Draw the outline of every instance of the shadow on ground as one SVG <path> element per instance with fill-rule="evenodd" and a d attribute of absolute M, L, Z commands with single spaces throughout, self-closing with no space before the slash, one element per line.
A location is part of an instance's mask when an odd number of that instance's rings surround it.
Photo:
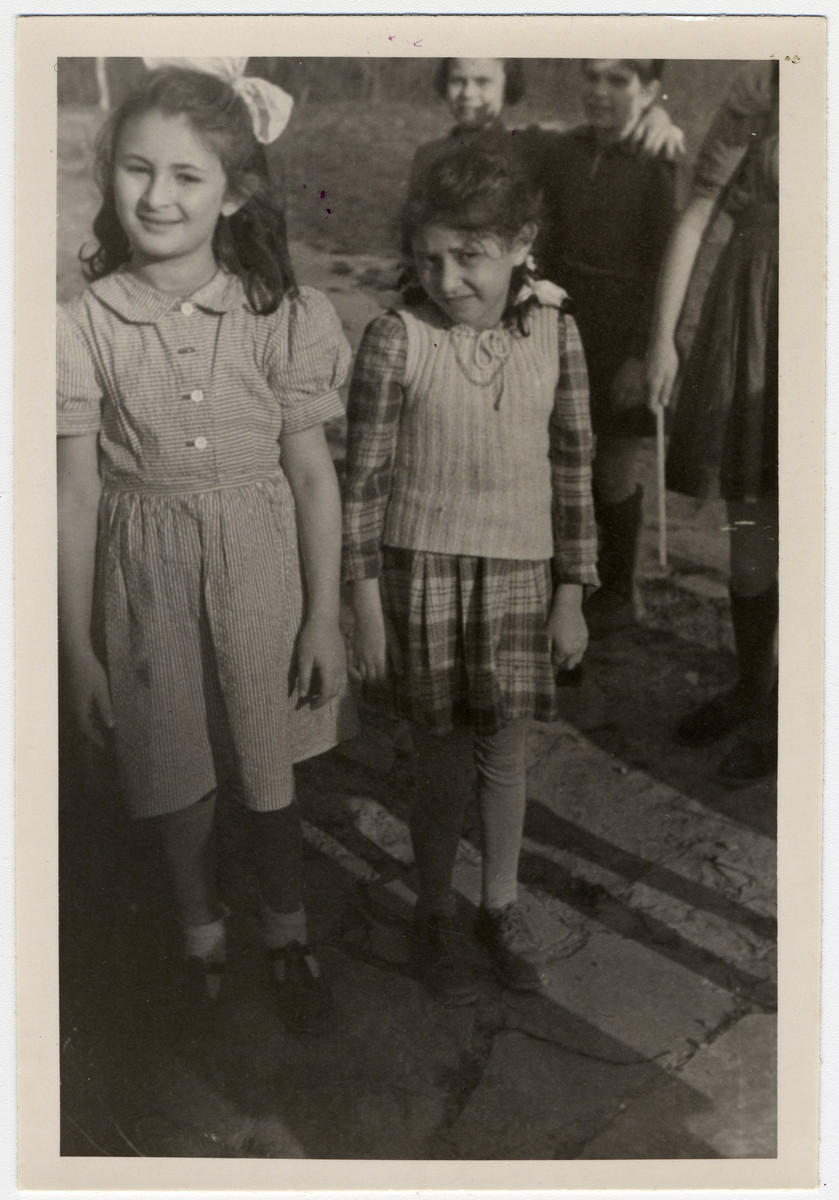
<path fill-rule="evenodd" d="M 64 735 L 61 760 L 61 1020 L 62 1154 L 73 1155 L 398 1159 L 700 1158 L 773 1153 L 772 1045 L 760 1043 L 763 1108 L 722 1129 L 713 1084 L 722 1069 L 709 1055 L 753 1018 L 765 1023 L 774 1007 L 774 914 L 721 874 L 720 836 L 766 839 L 774 827 L 774 791 L 767 783 L 730 795 L 711 780 L 718 749 L 686 752 L 668 741 L 670 719 L 696 698 L 697 676 L 709 691 L 726 681 L 731 663 L 664 628 L 640 627 L 593 646 L 581 692 L 567 696 L 565 722 L 534 730 L 522 882 L 547 914 L 546 938 L 557 938 L 545 995 L 521 997 L 499 990 L 477 946 L 468 947 L 482 987 L 476 1008 L 443 1009 L 413 979 L 406 956 L 412 869 L 401 848 L 359 820 L 359 798 L 402 832 L 410 801 L 410 773 L 402 729 L 374 713 L 360 742 L 302 765 L 299 774 L 304 815 L 320 849 L 308 848 L 307 905 L 338 1004 L 334 1027 L 319 1039 L 288 1036 L 276 1012 L 256 932 L 256 897 L 235 807 L 224 808 L 222 830 L 223 893 L 231 909 L 231 964 L 225 992 L 211 1026 L 183 1012 L 176 984 L 177 938 L 160 862 L 145 825 L 126 821 L 111 761 Z M 661 846 L 643 828 L 633 832 L 635 802 L 649 808 L 651 796 L 675 822 Z M 562 793 L 565 764 L 574 801 L 594 814 L 587 824 L 551 798 Z M 469 814 L 462 870 L 473 869 L 479 843 L 476 814 Z M 773 879 L 763 878 L 758 893 L 771 895 Z"/>

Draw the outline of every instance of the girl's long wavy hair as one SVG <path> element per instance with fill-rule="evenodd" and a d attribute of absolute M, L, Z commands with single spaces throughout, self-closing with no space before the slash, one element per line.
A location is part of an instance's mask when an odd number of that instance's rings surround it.
<path fill-rule="evenodd" d="M 100 131 L 95 148 L 94 175 L 103 199 L 92 228 L 98 243 L 93 253 L 79 252 L 87 279 L 94 280 L 110 274 L 131 258 L 131 245 L 117 217 L 113 180 L 115 160 L 120 134 L 127 120 L 154 111 L 170 116 L 185 115 L 197 134 L 220 159 L 230 194 L 249 197 L 233 216 L 218 218 L 212 246 L 219 265 L 241 278 L 251 307 L 261 315 L 275 311 L 286 293 L 295 293 L 296 286 L 289 256 L 283 210 L 272 199 L 264 150 L 254 135 L 251 118 L 243 101 L 224 80 L 203 72 L 177 68 L 164 68 L 150 73 L 141 86 L 114 112 Z"/>
<path fill-rule="evenodd" d="M 415 181 L 403 207 L 401 219 L 401 246 L 404 267 L 399 286 L 405 303 L 413 307 L 427 298 L 417 277 L 413 260 L 413 239 L 424 226 L 436 225 L 479 237 L 493 235 L 509 247 L 527 224 L 538 225 L 541 211 L 541 194 L 510 154 L 486 151 L 473 146 L 456 147 L 434 160 Z M 514 307 L 514 301 L 528 274 L 527 264 L 513 269 L 503 321 L 517 324 L 520 332 L 527 334 L 524 309 Z"/>

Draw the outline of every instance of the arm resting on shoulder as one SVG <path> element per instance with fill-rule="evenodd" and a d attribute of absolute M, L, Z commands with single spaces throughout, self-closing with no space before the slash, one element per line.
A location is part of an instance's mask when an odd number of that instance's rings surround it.
<path fill-rule="evenodd" d="M 638 147 L 641 152 L 652 157 L 660 155 L 669 160 L 673 160 L 685 154 L 686 147 L 683 131 L 672 122 L 666 110 L 660 104 L 652 104 L 641 116 L 626 136 L 632 144 Z"/>

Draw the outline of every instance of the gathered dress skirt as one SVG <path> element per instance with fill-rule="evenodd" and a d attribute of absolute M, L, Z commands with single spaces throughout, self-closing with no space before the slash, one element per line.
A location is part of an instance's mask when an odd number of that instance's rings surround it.
<path fill-rule="evenodd" d="M 303 591 L 292 496 L 284 476 L 278 475 L 216 490 L 172 494 L 104 489 L 101 502 L 94 633 L 109 676 L 115 720 L 115 740 L 131 816 L 150 817 L 184 809 L 224 783 L 247 807 L 262 812 L 284 807 L 293 799 L 292 764 L 324 751 L 354 731 L 343 698 L 316 711 L 298 706 L 294 682 L 294 649 L 303 614 Z"/>

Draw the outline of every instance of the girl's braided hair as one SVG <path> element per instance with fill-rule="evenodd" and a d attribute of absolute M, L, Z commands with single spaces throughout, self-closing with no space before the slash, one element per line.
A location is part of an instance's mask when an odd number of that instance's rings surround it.
<path fill-rule="evenodd" d="M 150 73 L 141 85 L 112 115 L 100 131 L 95 148 L 94 175 L 103 200 L 92 228 L 99 244 L 91 254 L 80 253 L 87 279 L 94 280 L 108 275 L 130 259 L 132 247 L 117 217 L 113 180 L 115 158 L 120 134 L 127 120 L 154 111 L 170 116 L 185 115 L 196 132 L 220 158 L 230 194 L 249 197 L 233 216 L 218 218 L 212 246 L 219 264 L 242 280 L 251 308 L 264 315 L 275 311 L 286 293 L 294 294 L 296 287 L 287 244 L 284 214 L 272 198 L 264 150 L 255 137 L 250 115 L 243 101 L 224 80 L 208 73 L 178 68 L 164 68 Z"/>

